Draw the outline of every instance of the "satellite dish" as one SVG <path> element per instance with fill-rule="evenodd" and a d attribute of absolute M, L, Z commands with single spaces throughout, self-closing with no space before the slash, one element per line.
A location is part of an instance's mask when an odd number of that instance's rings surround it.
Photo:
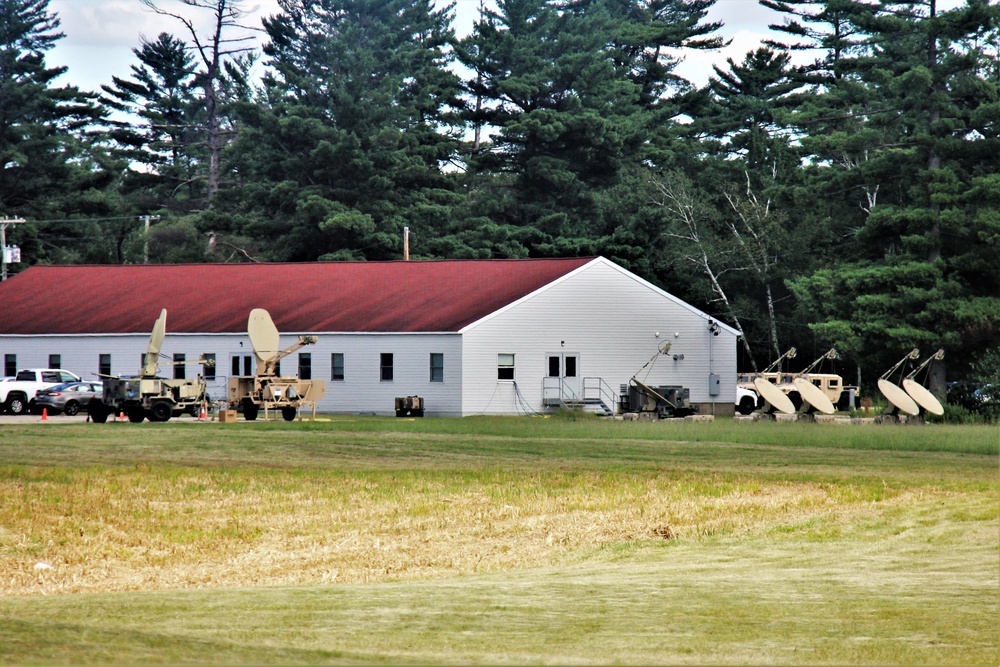
<path fill-rule="evenodd" d="M 167 313 L 166 309 L 162 309 L 160 315 L 154 323 L 144 359 L 141 375 L 145 377 L 151 377 L 156 375 L 159 355 L 165 335 Z"/>
<path fill-rule="evenodd" d="M 757 378 L 752 382 L 755 388 L 761 397 L 770 405 L 775 409 L 786 414 L 792 414 L 796 412 L 795 407 L 790 398 L 783 392 L 770 382 L 762 378 Z"/>
<path fill-rule="evenodd" d="M 903 379 L 903 388 L 908 395 L 921 407 L 930 414 L 941 416 L 944 411 L 943 407 L 937 398 L 921 384 L 910 378 Z"/>
<path fill-rule="evenodd" d="M 824 414 L 832 414 L 835 410 L 833 405 L 829 398 L 825 395 L 821 389 L 804 377 L 795 377 L 793 383 L 803 400 L 818 411 Z"/>
<path fill-rule="evenodd" d="M 877 385 L 879 389 L 891 404 L 900 411 L 910 415 L 915 416 L 919 414 L 919 408 L 916 402 L 902 389 L 890 381 L 883 379 L 879 379 Z"/>
<path fill-rule="evenodd" d="M 279 347 L 280 335 L 267 310 L 258 308 L 252 310 L 249 315 L 247 329 L 253 351 L 260 366 L 279 353 Z"/>

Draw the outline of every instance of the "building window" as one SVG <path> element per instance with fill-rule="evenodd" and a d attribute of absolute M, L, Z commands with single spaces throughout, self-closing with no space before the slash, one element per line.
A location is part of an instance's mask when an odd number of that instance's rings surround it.
<path fill-rule="evenodd" d="M 4 359 L 4 376 L 8 376 L 12 377 L 16 375 L 17 369 L 17 363 L 16 354 L 5 354 Z"/>
<path fill-rule="evenodd" d="M 61 369 L 61 354 L 49 354 L 48 368 L 53 369 Z"/>
<path fill-rule="evenodd" d="M 202 367 L 202 374 L 205 380 L 216 380 L 216 355 L 213 353 L 206 353 L 201 356 L 204 360 Z"/>
<path fill-rule="evenodd" d="M 380 353 L 380 381 L 393 381 L 393 353 Z"/>
<path fill-rule="evenodd" d="M 252 355 L 233 355 L 231 358 L 231 376 L 253 376 Z M 241 371 L 241 359 L 242 361 L 242 374 Z"/>
<path fill-rule="evenodd" d="M 515 354 L 501 353 L 498 356 L 497 366 L 498 364 L 497 377 L 498 380 L 515 380 L 515 365 L 514 367 Z"/>
<path fill-rule="evenodd" d="M 444 382 L 444 357 L 443 353 L 430 353 L 430 382 Z"/>
<path fill-rule="evenodd" d="M 111 354 L 99 354 L 99 375 L 111 375 L 112 371 L 112 359 Z"/>
<path fill-rule="evenodd" d="M 185 354 L 181 353 L 175 353 L 173 356 L 173 379 L 185 379 L 186 375 L 185 374 L 186 370 L 185 363 Z"/>
<path fill-rule="evenodd" d="M 312 373 L 311 372 L 311 353 L 300 353 L 298 356 L 298 377 L 303 380 L 311 380 Z"/>
<path fill-rule="evenodd" d="M 345 381 L 345 362 L 343 353 L 331 353 L 331 380 L 336 381 Z"/>

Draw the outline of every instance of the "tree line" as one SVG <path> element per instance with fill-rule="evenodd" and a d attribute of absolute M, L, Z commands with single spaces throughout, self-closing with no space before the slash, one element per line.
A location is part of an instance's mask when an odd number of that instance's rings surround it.
<path fill-rule="evenodd" d="M 131 71 L 90 92 L 57 82 L 67 69 L 47 66 L 46 53 L 64 36 L 47 0 L 0 0 L 0 215 L 24 218 L 7 236 L 22 249 L 23 267 L 36 263 L 91 263 L 388 260 L 402 258 L 403 228 L 409 228 L 411 258 L 505 258 L 603 255 L 741 330 L 740 367 L 758 370 L 793 345 L 806 358 L 836 346 L 848 381 L 872 382 L 912 348 L 947 351 L 929 381 L 940 393 L 947 379 L 995 379 L 1000 360 L 1000 6 L 981 0 L 939 6 L 942 0 L 758 0 L 781 16 L 774 39 L 714 70 L 707 85 L 696 86 L 676 72 L 686 54 L 724 47 L 719 24 L 706 18 L 715 0 L 504 0 L 481 10 L 469 36 L 455 36 L 455 4 L 440 6 L 430 0 L 279 0 L 280 12 L 250 26 L 246 0 L 141 0 L 148 10 L 166 15 L 177 31 L 138 39 Z M 141 216 L 157 216 L 147 234 Z"/>

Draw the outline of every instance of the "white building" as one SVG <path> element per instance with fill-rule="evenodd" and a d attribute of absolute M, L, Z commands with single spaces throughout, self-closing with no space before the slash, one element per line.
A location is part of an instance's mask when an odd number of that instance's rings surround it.
<path fill-rule="evenodd" d="M 0 285 L 0 347 L 6 376 L 28 367 L 61 367 L 85 376 L 138 373 L 151 328 L 162 307 L 168 311 L 162 355 L 172 360 L 193 360 L 204 354 L 216 359 L 216 367 L 175 366 L 178 373 L 205 373 L 213 396 L 223 396 L 226 376 L 252 373 L 252 352 L 245 325 L 251 308 L 268 309 L 287 347 L 301 334 L 316 334 L 319 341 L 282 360 L 282 372 L 326 381 L 326 394 L 317 407 L 321 412 L 393 414 L 395 397 L 416 395 L 424 398 L 427 415 L 527 414 L 548 411 L 575 398 L 599 399 L 613 408 L 622 388 L 634 375 L 649 386 L 685 386 L 703 414 L 732 415 L 735 397 L 737 331 L 604 258 L 317 263 L 90 266 L 33 266 Z M 176 372 L 165 364 L 160 373 Z"/>

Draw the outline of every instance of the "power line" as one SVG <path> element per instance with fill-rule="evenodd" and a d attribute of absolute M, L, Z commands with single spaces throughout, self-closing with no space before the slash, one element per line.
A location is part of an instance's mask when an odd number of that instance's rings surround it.
<path fill-rule="evenodd" d="M 116 221 L 127 220 L 142 220 L 146 216 L 120 216 L 118 217 L 88 218 L 62 219 L 42 220 L 30 220 L 30 222 L 37 223 L 76 223 L 81 222 L 85 223 L 90 222 Z"/>

